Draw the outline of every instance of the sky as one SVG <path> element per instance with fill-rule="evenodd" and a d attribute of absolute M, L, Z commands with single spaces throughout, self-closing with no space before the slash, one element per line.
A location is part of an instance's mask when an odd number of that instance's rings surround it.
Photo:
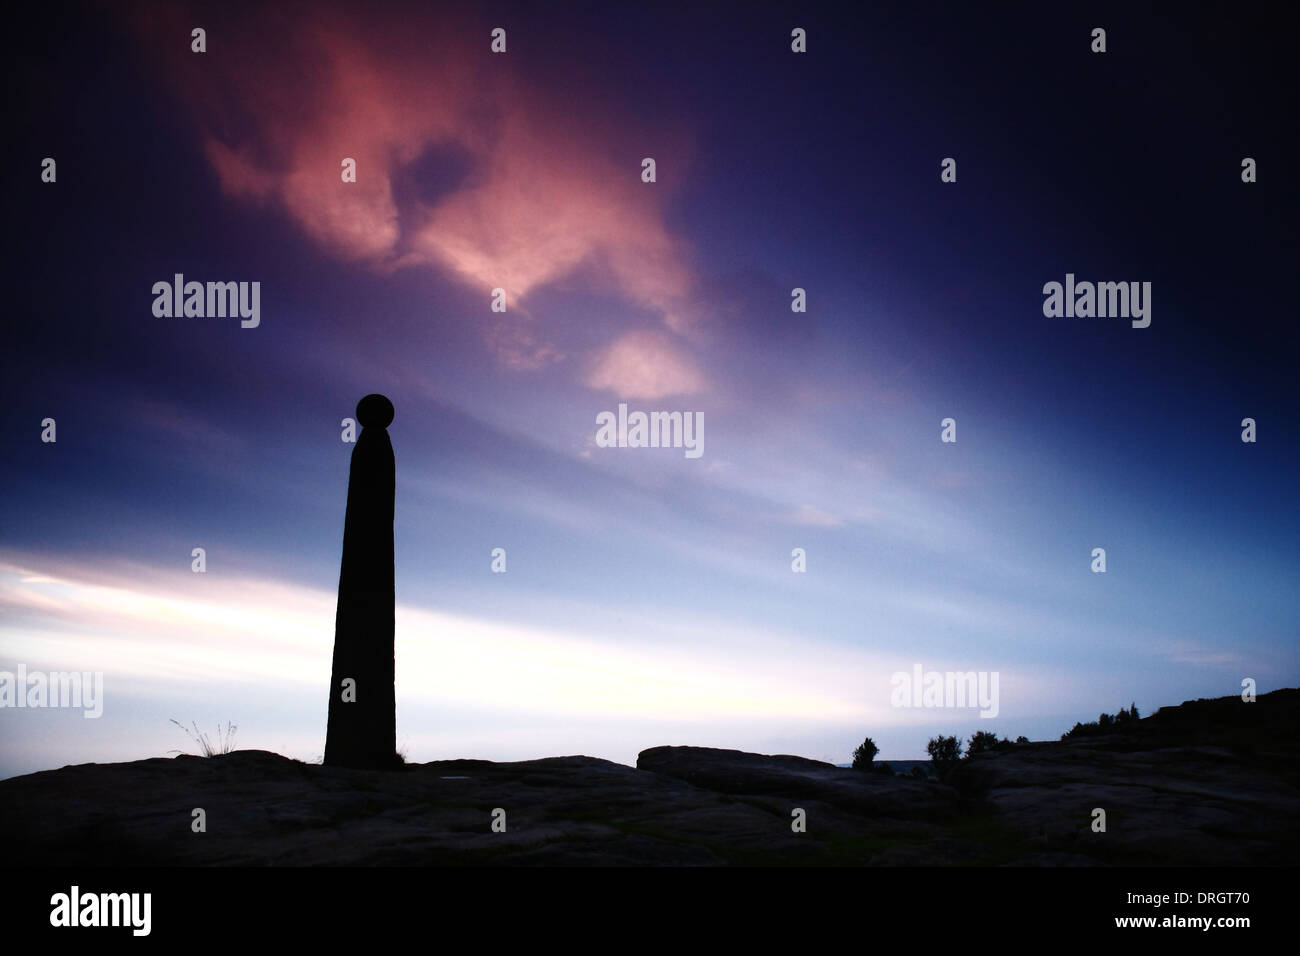
<path fill-rule="evenodd" d="M 309 760 L 322 756 L 349 457 L 342 426 L 362 395 L 380 391 L 394 402 L 397 734 L 407 759 L 523 759 L 581 753 L 631 764 L 646 747 L 691 744 L 843 761 L 869 735 L 885 760 L 922 758 L 930 736 L 987 731 L 1042 740 L 1134 701 L 1144 715 L 1165 704 L 1300 684 L 1295 190 L 1285 163 L 1296 154 L 1288 35 L 1249 12 L 1029 4 L 950 10 L 899 5 L 378 4 L 253 7 L 183 4 L 68 5 L 34 15 L 6 38 L 11 142 L 0 417 L 0 670 L 102 672 L 103 716 L 68 708 L 0 708 L 0 778 L 69 764 L 144 759 L 194 747 L 172 722 L 238 726 L 236 744 Z M 598 445 L 597 416 L 620 407 L 702 416 L 703 452 Z M 922 670 L 998 674 L 998 716 L 967 707 L 896 707 L 892 674 Z M 1149 321 L 1044 315 L 1045 283 L 1151 282 Z M 153 285 L 185 280 L 260 283 L 260 319 L 155 315 Z"/>

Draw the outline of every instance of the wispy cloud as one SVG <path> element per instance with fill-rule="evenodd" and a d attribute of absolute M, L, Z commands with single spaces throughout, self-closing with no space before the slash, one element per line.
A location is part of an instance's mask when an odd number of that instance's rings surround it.
<path fill-rule="evenodd" d="M 614 640 L 598 631 L 543 628 L 400 605 L 397 610 L 398 692 L 408 700 L 475 709 L 493 701 L 516 710 L 594 719 L 603 715 L 694 722 L 726 718 L 800 722 L 865 717 L 871 708 L 856 691 L 868 674 L 882 674 L 882 665 L 863 652 L 827 645 L 817 651 L 815 667 L 791 665 L 789 634 L 702 632 L 692 641 Z M 78 670 L 104 670 L 121 680 L 230 686 L 289 683 L 326 686 L 332 645 L 335 594 L 302 586 L 232 577 L 155 571 L 136 565 L 103 569 L 70 563 L 33 572 L 34 558 L 9 554 L 0 559 L 0 601 L 12 623 L 0 628 L 0 652 L 4 658 Z M 610 619 L 611 608 L 589 608 L 589 619 Z M 691 630 L 690 622 L 678 621 L 673 631 Z M 805 650 L 819 644 L 801 637 Z"/>
<path fill-rule="evenodd" d="M 1215 666 L 1241 663 L 1243 659 L 1240 653 L 1211 647 L 1197 642 L 1185 640 L 1174 640 L 1163 645 L 1160 652 L 1173 663 L 1207 666 Z"/>

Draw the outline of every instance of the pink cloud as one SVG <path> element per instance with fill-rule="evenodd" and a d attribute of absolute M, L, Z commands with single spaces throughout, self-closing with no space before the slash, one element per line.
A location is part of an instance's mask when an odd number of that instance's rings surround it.
<path fill-rule="evenodd" d="M 804 504 L 787 517 L 787 522 L 801 526 L 829 528 L 839 527 L 844 523 L 842 518 L 813 505 Z"/>
<path fill-rule="evenodd" d="M 637 129 L 634 122 L 567 92 L 557 95 L 516 75 L 510 57 L 487 53 L 488 39 L 441 13 L 426 22 L 342 15 L 313 8 L 310 16 L 266 16 L 213 36 L 201 67 L 176 55 L 168 38 L 168 77 L 194 109 L 205 153 L 226 195 L 278 207 L 329 254 L 383 271 L 411 265 L 441 268 L 482 289 L 485 314 L 491 288 L 505 288 L 511 314 L 529 315 L 527 297 L 536 290 L 579 269 L 599 287 L 657 315 L 675 333 L 688 330 L 686 300 L 692 281 L 685 246 L 664 224 L 663 203 L 687 164 L 689 152 L 675 131 Z M 469 158 L 469 171 L 455 189 L 430 203 L 397 196 L 394 187 L 406 167 L 432 149 L 450 148 Z M 497 357 L 512 367 L 535 368 L 564 358 L 542 323 L 484 322 Z M 679 358 L 663 373 L 666 383 L 693 384 L 699 376 Z M 167 33 L 176 28 L 176 14 L 165 7 L 153 11 L 145 30 Z M 640 159 L 655 154 L 661 181 L 650 185 L 640 181 Z M 628 366 L 628 346 L 616 344 L 601 367 Z M 345 156 L 357 160 L 357 183 L 342 183 L 339 166 Z"/>
<path fill-rule="evenodd" d="M 657 399 L 672 395 L 694 394 L 706 389 L 706 380 L 691 357 L 670 335 L 655 331 L 636 331 L 625 334 L 597 356 L 586 378 L 586 384 L 591 388 L 608 390 L 623 398 L 636 399 Z"/>

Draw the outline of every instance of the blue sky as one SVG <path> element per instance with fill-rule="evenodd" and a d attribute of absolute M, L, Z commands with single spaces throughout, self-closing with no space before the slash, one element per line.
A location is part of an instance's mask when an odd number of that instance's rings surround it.
<path fill-rule="evenodd" d="M 413 761 L 465 756 L 504 760 L 581 752 L 629 763 L 647 746 L 691 743 L 844 761 L 868 733 L 888 759 L 919 758 L 930 735 L 987 730 L 1042 739 L 1135 700 L 1143 712 L 1186 699 L 1297 684 L 1296 336 L 1288 316 L 1296 252 L 1284 95 L 1271 84 L 1282 42 L 1236 26 L 1136 12 L 1108 14 L 1110 53 L 1088 53 L 1088 17 L 1041 11 L 927 18 L 905 11 L 612 12 L 575 4 L 544 16 L 505 6 L 481 15 L 411 6 L 361 18 L 341 8 L 305 21 L 165 7 L 121 21 L 54 13 L 14 71 L 20 156 L 58 158 L 58 182 L 16 177 L 11 317 L 3 360 L 8 453 L 0 464 L 0 669 L 104 671 L 105 715 L 4 709 L 0 776 L 78 762 L 138 759 L 189 745 L 168 719 L 238 723 L 238 743 L 308 759 L 321 754 L 348 461 L 339 423 L 368 391 L 395 403 L 398 741 Z M 914 666 L 1000 673 L 1000 714 L 891 708 L 889 675 Z M 1066 276 L 1153 283 L 1152 323 L 1043 317 L 1043 285 Z M 199 280 L 260 280 L 262 322 L 152 316 L 150 287 L 178 272 Z M 595 447 L 596 415 L 618 407 L 702 412 L 706 452 Z M 209 52 L 189 52 L 189 27 L 207 22 Z M 358 156 L 358 183 L 339 182 L 339 157 Z M 1240 157 L 1258 158 L 1260 182 L 1240 182 Z M 793 25 L 808 28 L 809 53 L 789 52 Z M 487 35 L 508 27 L 508 53 L 489 54 Z M 945 156 L 958 159 L 957 183 L 938 180 Z M 190 572 L 191 548 L 207 550 L 207 573 Z M 807 289 L 808 312 L 790 312 L 792 288 Z M 642 157 L 657 158 L 657 182 L 640 181 Z M 508 573 L 490 572 L 494 547 L 508 551 Z M 1107 573 L 1090 572 L 1092 548 L 1106 548 Z M 1245 416 L 1258 420 L 1258 442 L 1239 440 Z M 45 416 L 57 420 L 57 443 L 38 440 Z M 507 313 L 488 309 L 496 286 L 507 288 Z M 807 573 L 791 572 L 791 549 L 806 549 Z M 939 441 L 943 418 L 957 420 L 957 442 Z"/>

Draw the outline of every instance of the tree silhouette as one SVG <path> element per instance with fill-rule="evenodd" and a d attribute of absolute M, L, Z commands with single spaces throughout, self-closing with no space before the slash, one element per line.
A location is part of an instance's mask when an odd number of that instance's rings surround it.
<path fill-rule="evenodd" d="M 940 736 L 930 739 L 927 745 L 927 751 L 937 775 L 944 776 L 959 762 L 961 755 L 961 743 L 957 736 Z"/>
<path fill-rule="evenodd" d="M 873 761 L 879 749 L 868 736 L 862 744 L 853 751 L 852 769 L 861 770 L 869 771 L 873 769 Z"/>

